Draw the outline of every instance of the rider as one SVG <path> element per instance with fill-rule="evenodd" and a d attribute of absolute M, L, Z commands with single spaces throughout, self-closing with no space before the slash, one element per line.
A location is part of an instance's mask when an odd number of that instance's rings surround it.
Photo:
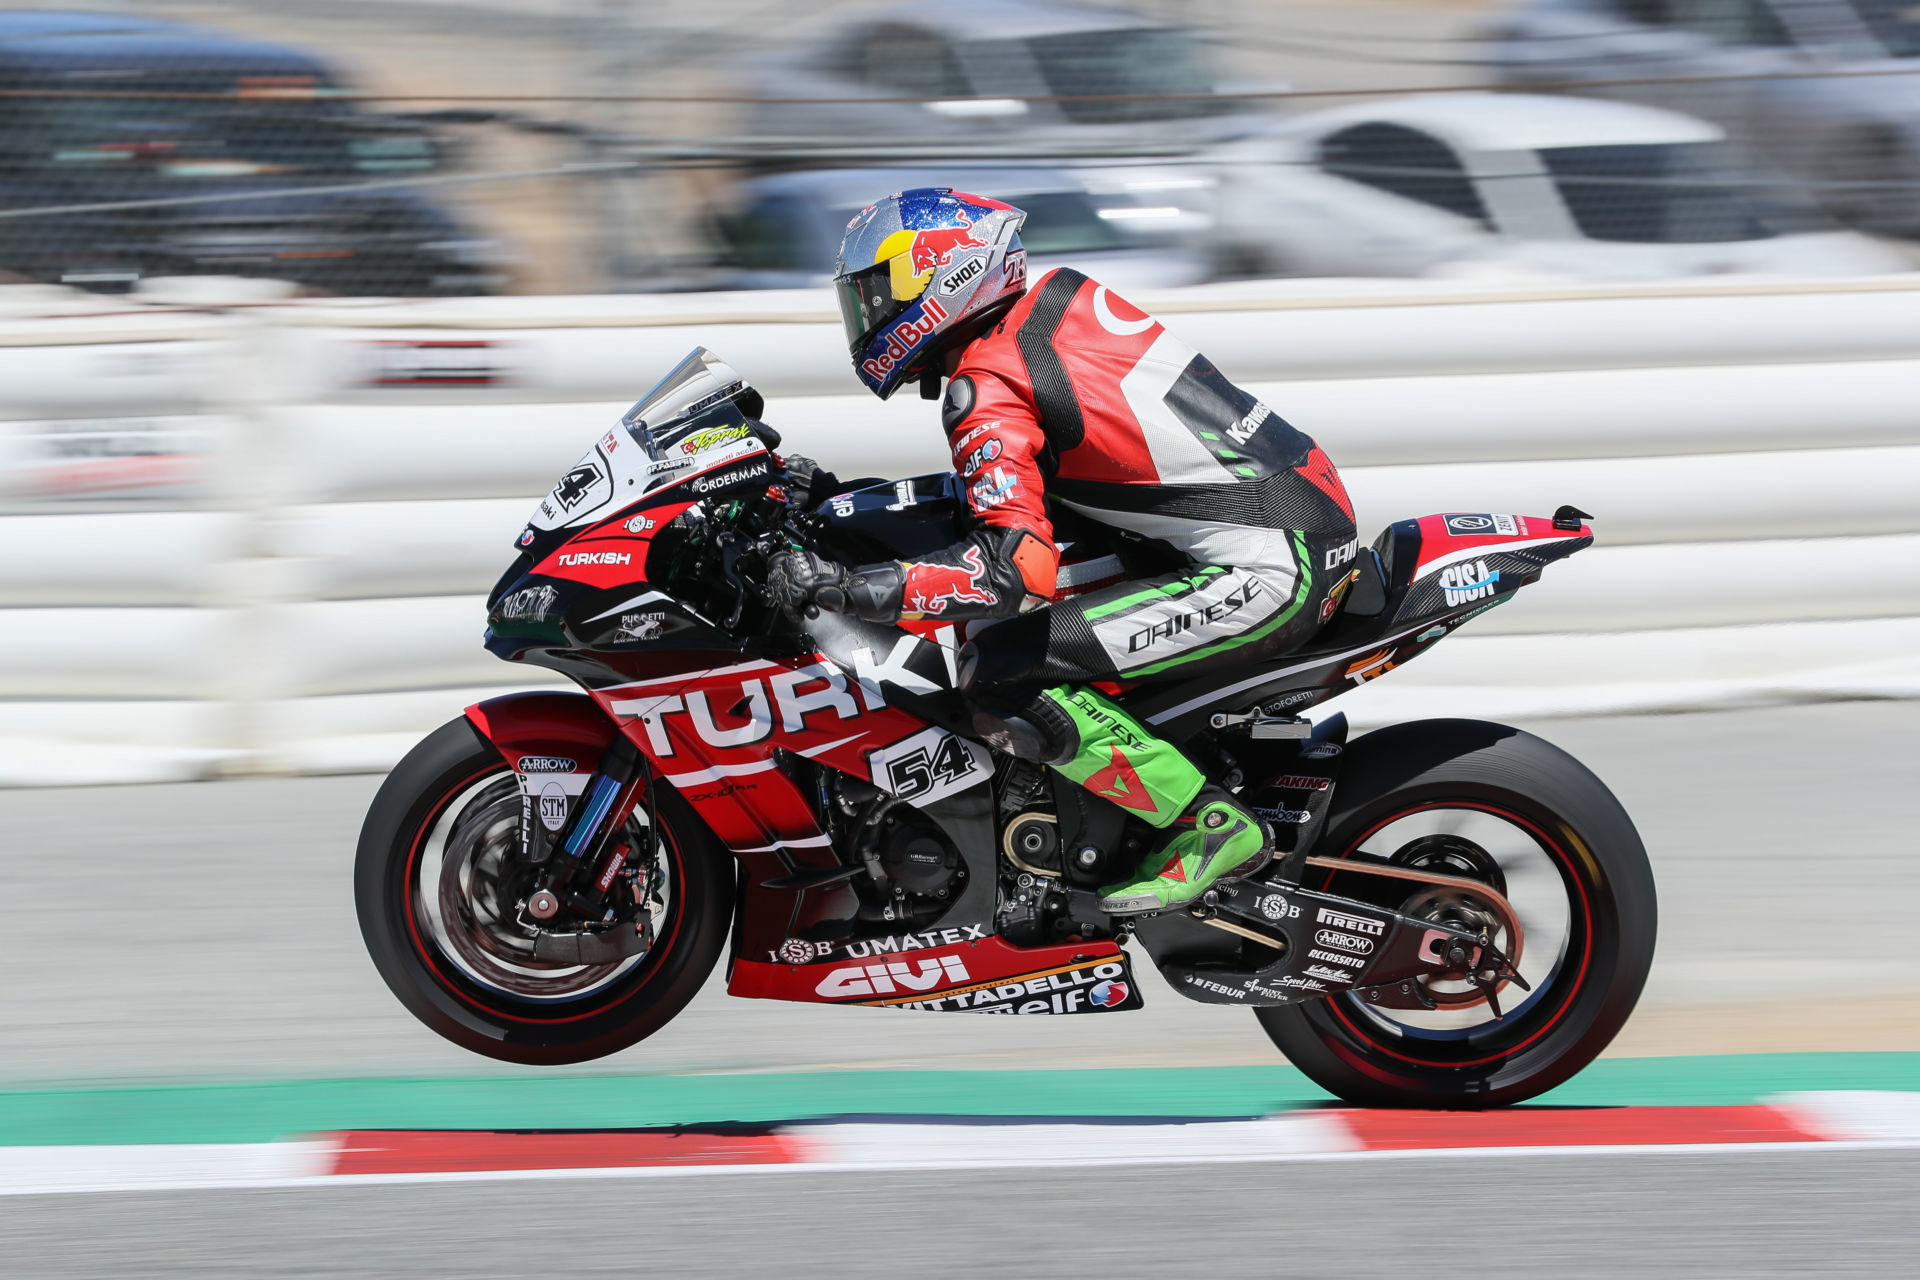
<path fill-rule="evenodd" d="M 1045 764 L 1166 832 L 1131 879 L 1103 888 L 1101 906 L 1112 914 L 1157 910 L 1193 900 L 1224 877 L 1257 872 L 1270 856 L 1270 839 L 1257 815 L 1107 696 L 1133 680 L 1197 675 L 1278 655 L 1305 643 L 1335 608 L 1357 546 L 1350 502 L 1334 467 L 1319 448 L 1152 318 L 1072 269 L 1052 270 L 1027 291 L 1022 211 L 1004 202 L 943 188 L 914 188 L 871 204 L 847 225 L 834 280 L 857 375 L 882 400 L 911 380 L 931 399 L 947 377 L 941 420 L 979 525 L 965 540 L 937 554 L 848 568 L 806 551 L 779 557 L 770 575 L 776 592 L 794 608 L 810 605 L 871 619 L 1009 619 L 976 634 L 962 653 L 961 684 L 982 738 L 1001 751 Z M 1052 602 L 1074 570 L 1061 568 L 1056 526 L 1087 520 L 1119 533 L 1136 565 L 1157 553 L 1171 570 Z"/>

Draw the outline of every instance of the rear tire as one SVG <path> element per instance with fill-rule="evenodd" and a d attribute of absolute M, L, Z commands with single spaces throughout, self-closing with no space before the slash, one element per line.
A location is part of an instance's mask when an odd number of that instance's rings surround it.
<path fill-rule="evenodd" d="M 381 786 L 365 820 L 356 859 L 355 892 L 363 939 L 378 970 L 400 1001 L 429 1028 L 462 1047 L 499 1060 L 536 1065 L 579 1063 L 620 1051 L 660 1029 L 692 999 L 714 966 L 726 942 L 734 892 L 730 860 L 698 818 L 670 788 L 651 789 L 652 810 L 637 809 L 659 836 L 656 859 L 670 892 L 655 944 L 635 963 L 609 967 L 605 978 L 583 987 L 577 979 L 584 966 L 551 969 L 552 991 L 540 988 L 549 975 L 538 966 L 498 966 L 513 982 L 498 985 L 478 980 L 490 958 L 479 952 L 456 953 L 430 927 L 421 869 L 425 852 L 474 811 L 498 827 L 508 814 L 518 817 L 517 788 L 505 759 L 464 717 L 442 726 L 405 757 Z M 580 990 L 563 985 L 572 976 Z"/>
<path fill-rule="evenodd" d="M 1333 811 L 1316 853 L 1349 858 L 1377 831 L 1423 812 L 1452 810 L 1489 815 L 1529 835 L 1556 868 L 1568 899 L 1565 944 L 1548 978 L 1525 1000 L 1513 990 L 1505 1018 L 1468 1029 L 1426 1034 L 1404 1027 L 1349 993 L 1305 1004 L 1257 1010 L 1260 1022 L 1285 1056 L 1315 1082 L 1346 1100 L 1369 1105 L 1481 1109 L 1524 1101 L 1565 1082 L 1602 1052 L 1630 1016 L 1652 964 L 1657 924 L 1655 887 L 1645 851 L 1630 819 L 1607 787 L 1575 759 L 1539 738 L 1504 726 L 1468 720 L 1431 720 L 1395 726 L 1369 734 L 1349 747 Z M 1309 869 L 1307 887 L 1350 893 L 1381 878 Z"/>

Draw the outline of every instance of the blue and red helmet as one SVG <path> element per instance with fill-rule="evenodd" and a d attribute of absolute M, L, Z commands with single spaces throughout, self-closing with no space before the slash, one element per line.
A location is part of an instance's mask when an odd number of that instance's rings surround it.
<path fill-rule="evenodd" d="M 1021 296 L 1026 282 L 1025 253 L 1018 234 L 1027 214 L 1004 202 L 943 188 L 917 188 L 894 194 L 865 208 L 849 222 L 836 264 L 834 284 L 856 372 L 866 386 L 884 400 L 902 384 L 938 367 L 938 356 L 957 339 L 974 333 Z"/>

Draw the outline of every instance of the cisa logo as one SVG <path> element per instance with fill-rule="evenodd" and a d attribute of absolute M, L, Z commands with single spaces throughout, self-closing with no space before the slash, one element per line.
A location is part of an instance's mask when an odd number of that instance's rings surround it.
<path fill-rule="evenodd" d="M 815 988 L 818 995 L 830 998 L 892 994 L 898 991 L 925 992 L 941 986 L 968 981 L 970 976 L 961 957 L 950 955 L 925 958 L 916 962 L 898 961 L 833 969 Z"/>
<path fill-rule="evenodd" d="M 1118 1006 L 1126 1000 L 1130 992 L 1126 983 L 1115 981 L 1103 981 L 1094 987 L 1088 996 L 1089 1004 L 1096 1008 L 1106 1009 Z"/>
<path fill-rule="evenodd" d="M 1482 559 L 1448 566 L 1439 574 L 1447 605 L 1456 606 L 1494 595 L 1500 576 L 1497 570 L 1490 572 Z"/>

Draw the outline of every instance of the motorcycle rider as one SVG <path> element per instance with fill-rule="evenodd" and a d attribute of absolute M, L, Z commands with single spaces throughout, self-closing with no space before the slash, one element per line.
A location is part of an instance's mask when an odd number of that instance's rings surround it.
<path fill-rule="evenodd" d="M 962 654 L 960 681 L 981 737 L 997 749 L 1044 764 L 1165 831 L 1131 879 L 1102 888 L 1101 908 L 1116 914 L 1158 910 L 1193 900 L 1223 878 L 1257 872 L 1270 857 L 1270 839 L 1259 817 L 1107 696 L 1135 680 L 1198 675 L 1275 656 L 1304 644 L 1337 607 L 1357 546 L 1350 502 L 1334 467 L 1313 441 L 1238 387 L 1157 321 L 1074 270 L 1052 270 L 1028 291 L 1020 231 L 1026 213 L 1001 201 L 944 188 L 916 188 L 870 204 L 847 225 L 834 281 L 857 376 L 882 400 L 911 380 L 931 399 L 947 379 L 941 419 L 979 527 L 956 546 L 913 560 L 844 567 L 808 551 L 779 556 L 770 575 L 775 593 L 795 609 L 809 605 L 889 623 L 905 618 L 1007 619 L 973 635 Z M 1076 568 L 1061 569 L 1056 527 L 1086 520 L 1119 532 L 1136 564 L 1160 558 L 1164 571 L 1053 602 Z"/>

